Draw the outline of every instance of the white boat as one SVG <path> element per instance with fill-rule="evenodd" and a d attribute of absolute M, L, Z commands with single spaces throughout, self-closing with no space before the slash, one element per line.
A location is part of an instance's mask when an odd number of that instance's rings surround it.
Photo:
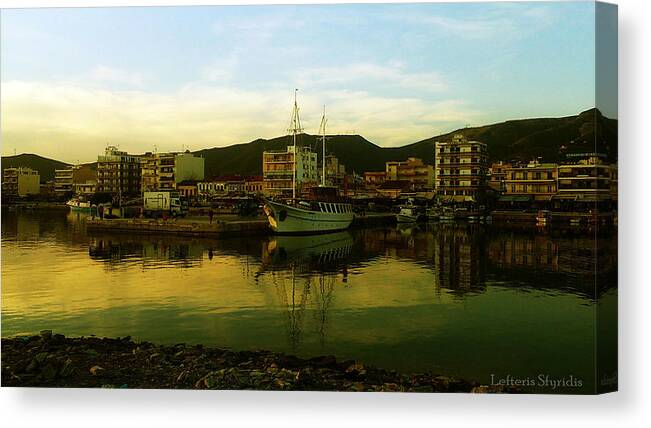
<path fill-rule="evenodd" d="M 441 210 L 437 207 L 428 207 L 426 210 L 426 217 L 428 221 L 438 221 L 441 215 Z"/>
<path fill-rule="evenodd" d="M 280 234 L 287 233 L 294 234 L 321 233 L 338 231 L 347 229 L 353 221 L 353 212 L 351 204 L 340 202 L 306 201 L 301 201 L 295 204 L 283 203 L 267 200 L 264 206 L 265 214 L 273 231 Z"/>
<path fill-rule="evenodd" d="M 264 206 L 264 212 L 273 231 L 279 234 L 312 234 L 338 231 L 347 229 L 353 221 L 354 215 L 352 205 L 340 199 L 337 194 L 337 188 L 325 186 L 325 168 L 322 168 L 322 182 L 320 186 L 312 188 L 310 197 L 305 200 L 297 200 L 296 195 L 296 162 L 294 157 L 292 188 L 292 199 L 288 202 L 282 202 L 270 200 L 266 200 Z M 301 132 L 297 101 L 295 97 L 291 131 L 293 135 L 294 153 L 296 153 L 296 136 Z M 324 109 L 321 125 L 323 144 L 323 163 L 325 166 L 325 126 L 327 122 Z"/>
<path fill-rule="evenodd" d="M 401 206 L 400 211 L 397 215 L 397 223 L 414 223 L 418 221 L 420 215 L 418 209 L 413 206 Z"/>
<path fill-rule="evenodd" d="M 72 209 L 70 210 L 79 211 L 90 211 L 95 207 L 91 205 L 90 201 L 83 201 L 78 198 L 72 198 L 66 202 L 66 205 L 70 207 Z"/>

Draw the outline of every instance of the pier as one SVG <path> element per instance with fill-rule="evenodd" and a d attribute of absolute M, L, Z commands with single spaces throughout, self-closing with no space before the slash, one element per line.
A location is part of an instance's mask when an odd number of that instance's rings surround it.
<path fill-rule="evenodd" d="M 86 226 L 89 231 L 148 234 L 161 234 L 183 236 L 221 237 L 226 236 L 248 236 L 272 233 L 267 220 L 268 219 L 260 217 L 244 219 L 233 216 L 219 216 L 211 223 L 204 218 L 170 219 L 166 220 L 133 218 L 123 219 L 101 219 L 95 218 L 86 220 Z M 365 214 L 367 215 L 356 216 L 351 226 L 352 228 L 373 227 L 395 224 L 396 220 L 395 214 Z"/>

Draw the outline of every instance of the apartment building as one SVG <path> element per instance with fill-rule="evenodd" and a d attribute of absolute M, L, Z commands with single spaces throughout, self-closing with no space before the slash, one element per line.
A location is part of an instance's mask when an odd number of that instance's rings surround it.
<path fill-rule="evenodd" d="M 563 164 L 558 166 L 558 199 L 591 202 L 595 202 L 616 199 L 617 179 L 617 165 L 603 163 L 598 157 L 590 157 L 571 164 Z"/>
<path fill-rule="evenodd" d="M 366 189 L 375 189 L 381 185 L 386 181 L 386 171 L 376 171 L 372 172 L 364 172 L 364 185 Z"/>
<path fill-rule="evenodd" d="M 98 155 L 97 174 L 97 191 L 117 195 L 135 195 L 141 193 L 141 175 L 140 156 L 131 155 L 126 152 L 117 150 L 117 147 L 110 146 L 106 148 L 104 155 Z"/>
<path fill-rule="evenodd" d="M 507 196 L 529 196 L 534 201 L 549 201 L 557 193 L 558 175 L 558 165 L 554 163 L 541 163 L 533 161 L 528 164 L 521 166 L 513 166 L 504 169 L 505 174 L 504 185 L 504 194 Z"/>
<path fill-rule="evenodd" d="M 38 194 L 40 193 L 40 177 L 39 172 L 30 168 L 22 167 L 15 168 L 6 168 L 3 170 L 2 185 L 2 191 L 3 197 L 13 196 L 21 197 Z"/>
<path fill-rule="evenodd" d="M 456 134 L 450 142 L 435 142 L 435 185 L 437 194 L 443 202 L 466 202 L 471 203 L 484 201 L 487 186 L 488 158 L 486 144 L 478 141 L 470 141 L 461 134 Z"/>
<path fill-rule="evenodd" d="M 170 190 L 177 189 L 178 183 L 189 180 L 198 181 L 204 179 L 204 171 L 205 163 L 203 158 L 195 156 L 187 151 L 184 153 L 146 153 L 141 160 L 141 191 Z"/>
<path fill-rule="evenodd" d="M 489 187 L 499 193 L 504 193 L 506 190 L 506 182 L 507 174 L 506 170 L 514 166 L 510 163 L 508 163 L 501 161 L 494 163 L 489 167 L 489 178 L 488 183 Z"/>
<path fill-rule="evenodd" d="M 97 184 L 97 171 L 89 165 L 76 165 L 63 169 L 55 169 L 54 187 L 57 194 L 63 194 L 69 192 L 79 194 L 87 194 L 90 188 L 95 189 Z M 82 193 L 78 192 L 81 187 Z"/>
<path fill-rule="evenodd" d="M 429 189 L 434 188 L 435 175 L 433 166 L 424 164 L 420 158 L 410 157 L 405 161 L 394 161 L 386 162 L 385 167 L 386 181 L 409 181 L 414 190 Z"/>
<path fill-rule="evenodd" d="M 293 183 L 294 159 L 296 159 L 296 186 L 298 194 L 304 185 L 315 185 L 318 181 L 317 154 L 308 147 L 304 146 L 298 146 L 294 152 L 295 146 L 288 146 L 286 151 L 267 151 L 263 152 L 263 194 L 270 196 L 291 196 Z"/>

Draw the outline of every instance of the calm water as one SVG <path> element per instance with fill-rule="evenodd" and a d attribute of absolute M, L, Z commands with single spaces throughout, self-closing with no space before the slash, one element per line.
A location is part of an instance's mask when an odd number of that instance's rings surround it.
<path fill-rule="evenodd" d="M 491 376 L 536 377 L 540 373 L 559 378 L 571 376 L 583 379 L 584 389 L 558 392 L 585 392 L 591 390 L 596 346 L 594 316 L 600 306 L 604 317 L 616 317 L 607 304 L 616 300 L 616 238 L 596 240 L 587 236 L 558 236 L 502 231 L 478 225 L 442 225 L 407 229 L 395 228 L 354 231 L 314 237 L 266 237 L 214 240 L 117 235 L 87 235 L 83 215 L 68 213 L 17 213 L 2 211 L 2 336 L 35 333 L 46 328 L 69 335 L 126 336 L 162 343 L 201 343 L 211 346 L 224 346 L 239 350 L 261 348 L 307 356 L 329 354 L 408 372 L 431 371 L 489 383 Z M 605 332 L 611 344 L 615 337 L 612 332 Z"/>

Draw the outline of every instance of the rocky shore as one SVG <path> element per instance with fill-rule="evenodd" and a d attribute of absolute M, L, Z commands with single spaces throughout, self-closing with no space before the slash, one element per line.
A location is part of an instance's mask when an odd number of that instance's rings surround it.
<path fill-rule="evenodd" d="M 240 351 L 181 344 L 171 346 L 132 341 L 130 337 L 118 338 L 80 337 L 71 339 L 47 330 L 36 336 L 21 336 L 2 339 L 2 386 L 41 387 L 206 389 L 349 391 L 442 392 L 467 392 L 494 393 L 519 391 L 496 386 L 487 386 L 439 375 L 425 374 L 408 375 L 367 366 L 355 361 L 338 361 L 332 356 L 304 359 L 267 351 Z"/>

